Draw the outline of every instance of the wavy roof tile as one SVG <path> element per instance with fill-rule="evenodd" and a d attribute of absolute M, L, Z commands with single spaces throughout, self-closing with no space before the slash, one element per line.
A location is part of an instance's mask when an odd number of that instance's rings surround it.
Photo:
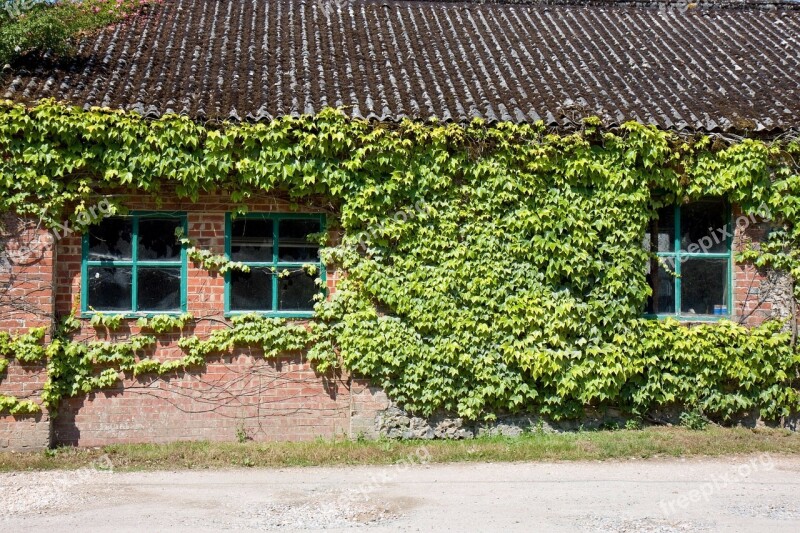
<path fill-rule="evenodd" d="M 543 121 L 550 126 L 568 127 L 584 115 L 598 115 L 611 125 L 633 120 L 678 130 L 778 132 L 800 127 L 800 10 L 651 9 L 627 5 L 534 5 L 375 0 L 168 0 L 151 14 L 108 29 L 81 42 L 77 59 L 62 64 L 32 63 L 20 65 L 0 79 L 0 96 L 29 104 L 46 96 L 83 106 L 103 106 L 137 111 L 148 117 L 177 112 L 201 120 L 268 120 L 276 116 L 314 113 L 327 106 L 341 107 L 352 116 L 392 122 L 405 117 L 465 121 L 478 117 L 491 121 Z"/>

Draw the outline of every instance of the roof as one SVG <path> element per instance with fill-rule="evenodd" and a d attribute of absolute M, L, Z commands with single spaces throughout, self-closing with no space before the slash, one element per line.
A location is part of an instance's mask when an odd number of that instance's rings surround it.
<path fill-rule="evenodd" d="M 800 8 L 800 0 L 434 0 L 440 3 L 450 2 L 456 3 L 493 4 L 562 5 L 601 6 L 618 6 L 623 5 L 652 8 L 670 7 L 676 9 L 686 9 L 689 3 L 693 4 L 692 8 L 711 9 L 750 9 L 755 8 L 769 10 L 775 9 Z"/>
<path fill-rule="evenodd" d="M 30 103 L 47 96 L 85 107 L 98 106 L 135 110 L 149 118 L 176 112 L 201 120 L 267 120 L 282 115 L 312 114 L 327 106 L 341 107 L 352 116 L 386 121 L 434 117 L 446 121 L 468 121 L 477 117 L 490 121 L 543 122 L 553 127 L 569 127 L 585 115 L 599 115 L 609 126 L 632 120 L 677 130 L 778 132 L 800 127 L 800 11 L 789 9 L 673 9 L 670 4 L 651 9 L 606 1 L 580 5 L 469 3 L 380 0 L 167 0 L 152 12 L 89 37 L 80 44 L 77 59 L 58 65 L 31 58 L 0 78 L 0 97 Z"/>

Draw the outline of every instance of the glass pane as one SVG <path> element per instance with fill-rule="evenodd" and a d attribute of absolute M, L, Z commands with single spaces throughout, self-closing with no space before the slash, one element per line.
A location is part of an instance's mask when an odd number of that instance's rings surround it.
<path fill-rule="evenodd" d="M 88 260 L 130 260 L 132 256 L 132 220 L 128 218 L 106 218 L 97 225 L 91 226 L 88 231 L 89 235 L 89 247 Z"/>
<path fill-rule="evenodd" d="M 652 289 L 652 294 L 648 299 L 646 312 L 649 314 L 675 314 L 675 276 L 666 270 L 662 265 L 652 260 L 648 265 L 648 271 L 647 275 L 648 281 Z M 670 261 L 675 261 L 671 258 L 666 258 L 672 268 Z M 651 275 L 653 271 L 657 272 L 656 276 Z"/>
<path fill-rule="evenodd" d="M 311 276 L 303 271 L 293 271 L 288 276 L 279 278 L 278 282 L 279 286 L 279 310 L 297 310 L 308 311 L 313 310 L 314 303 L 313 298 L 319 291 L 314 281 L 315 276 Z"/>
<path fill-rule="evenodd" d="M 705 200 L 692 203 L 681 207 L 681 249 L 693 253 L 724 253 L 728 251 L 726 235 L 727 229 L 727 208 L 723 199 L 717 200 Z"/>
<path fill-rule="evenodd" d="M 137 294 L 138 304 L 138 311 L 180 311 L 181 273 L 181 268 L 147 268 L 139 267 L 138 272 Z"/>
<path fill-rule="evenodd" d="M 232 222 L 231 229 L 231 257 L 232 261 L 257 262 L 273 262 L 273 221 L 261 219 L 240 219 Z"/>
<path fill-rule="evenodd" d="M 318 219 L 288 219 L 280 221 L 279 226 L 278 245 L 279 243 L 279 261 L 284 262 L 314 262 L 318 260 L 319 254 L 319 247 L 317 244 L 309 243 L 308 234 L 318 233 L 322 230 Z"/>
<path fill-rule="evenodd" d="M 651 221 L 650 226 L 646 232 L 643 245 L 646 250 L 660 252 L 670 252 L 674 250 L 675 221 L 674 217 L 675 209 L 673 205 L 657 210 L 658 218 Z"/>
<path fill-rule="evenodd" d="M 269 269 L 261 269 L 251 268 L 250 272 L 232 271 L 230 275 L 230 309 L 236 311 L 272 311 L 272 279 L 274 275 Z"/>
<path fill-rule="evenodd" d="M 681 266 L 681 310 L 683 314 L 712 315 L 727 315 L 728 269 L 728 261 L 724 259 L 686 259 Z"/>
<path fill-rule="evenodd" d="M 138 260 L 171 260 L 176 261 L 180 259 L 181 246 L 175 235 L 176 229 L 182 226 L 181 220 L 175 218 L 163 219 L 141 218 L 139 222 L 138 239 Z"/>
<path fill-rule="evenodd" d="M 127 268 L 88 267 L 88 291 L 87 306 L 91 309 L 99 311 L 131 311 L 132 299 L 132 268 Z"/>

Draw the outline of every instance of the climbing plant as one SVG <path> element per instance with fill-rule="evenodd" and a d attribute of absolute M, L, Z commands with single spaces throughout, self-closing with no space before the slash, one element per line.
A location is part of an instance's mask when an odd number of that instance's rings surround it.
<path fill-rule="evenodd" d="M 177 228 L 176 233 L 179 243 L 186 247 L 187 257 L 193 262 L 201 266 L 205 270 L 209 272 L 217 272 L 224 275 L 228 272 L 233 271 L 250 272 L 249 267 L 241 262 L 235 262 L 230 260 L 227 256 L 219 254 L 214 254 L 210 251 L 196 246 L 193 241 L 183 234 L 183 228 Z"/>
<path fill-rule="evenodd" d="M 179 342 L 186 354 L 182 360 L 159 362 L 147 355 L 154 338 L 146 336 L 119 343 L 78 342 L 63 334 L 47 346 L 49 380 L 44 399 L 47 404 L 117 382 L 121 371 L 136 375 L 177 371 L 204 364 L 206 356 L 244 346 L 262 348 L 267 356 L 302 350 L 322 373 L 341 368 L 372 379 L 407 409 L 426 415 L 442 409 L 472 419 L 508 412 L 537 410 L 554 417 L 578 416 L 586 405 L 613 405 L 640 413 L 665 405 L 686 406 L 722 420 L 757 408 L 763 416 L 777 418 L 798 409 L 798 356 L 791 333 L 778 321 L 749 329 L 726 320 L 690 327 L 671 320 L 643 320 L 643 307 L 650 293 L 644 267 L 651 257 L 641 246 L 647 225 L 661 205 L 712 196 L 725 196 L 748 214 L 768 212 L 777 228 L 761 246 L 753 245 L 743 256 L 761 266 L 781 269 L 796 279 L 800 271 L 800 179 L 798 142 L 724 141 L 706 136 L 683 137 L 631 122 L 611 131 L 590 118 L 577 133 L 552 134 L 541 124 L 447 124 L 406 121 L 394 126 L 349 119 L 336 109 L 313 116 L 280 118 L 268 123 L 203 125 L 175 115 L 152 121 L 121 111 L 76 109 L 45 101 L 32 108 L 7 103 L 0 105 L 0 208 L 55 225 L 82 215 L 99 192 L 113 190 L 120 206 L 126 193 L 160 198 L 169 193 L 190 201 L 223 191 L 244 211 L 250 198 L 279 193 L 298 203 L 324 197 L 344 237 L 323 251 L 324 261 L 347 272 L 330 299 L 317 303 L 314 320 L 304 323 L 244 315 L 204 339 L 185 332 Z M 199 253 L 194 260 L 211 268 L 230 266 L 227 259 Z"/>
<path fill-rule="evenodd" d="M 1 0 L 0 5 L 0 66 L 18 59 L 26 55 L 42 55 L 46 53 L 57 58 L 70 54 L 74 49 L 75 41 L 82 35 L 122 21 L 153 4 L 159 4 L 161 0 L 75 0 L 65 1 L 43 0 Z"/>
<path fill-rule="evenodd" d="M 15 359 L 23 363 L 36 363 L 45 357 L 45 350 L 42 344 L 46 332 L 45 328 L 32 328 L 28 333 L 14 336 L 0 331 L 0 376 L 8 369 L 10 359 Z M 13 396 L 0 394 L 0 413 L 8 413 L 12 415 L 30 415 L 39 413 L 42 409 L 33 401 L 20 399 Z"/>

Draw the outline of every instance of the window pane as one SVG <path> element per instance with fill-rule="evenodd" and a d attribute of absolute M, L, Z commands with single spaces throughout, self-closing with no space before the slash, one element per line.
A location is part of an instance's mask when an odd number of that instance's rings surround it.
<path fill-rule="evenodd" d="M 274 275 L 269 269 L 250 268 L 250 272 L 232 271 L 230 275 L 230 309 L 238 311 L 272 311 L 272 279 Z"/>
<path fill-rule="evenodd" d="M 273 221 L 261 219 L 240 219 L 232 222 L 231 227 L 231 257 L 232 261 L 257 262 L 273 262 Z"/>
<path fill-rule="evenodd" d="M 279 226 L 278 245 L 279 243 L 279 261 L 284 262 L 302 262 L 309 261 L 314 262 L 318 261 L 319 253 L 319 246 L 309 242 L 308 235 L 321 232 L 321 228 L 319 220 L 315 219 L 288 219 L 280 221 Z"/>
<path fill-rule="evenodd" d="M 130 260 L 132 256 L 132 218 L 105 218 L 97 225 L 91 226 L 88 231 L 89 235 L 89 248 L 88 259 L 109 261 L 116 260 Z"/>
<path fill-rule="evenodd" d="M 176 229 L 182 226 L 181 220 L 175 218 L 163 219 L 141 218 L 139 222 L 138 239 L 138 260 L 171 260 L 176 261 L 180 259 L 181 246 L 175 235 Z"/>
<path fill-rule="evenodd" d="M 138 304 L 138 311 L 180 311 L 181 268 L 145 268 L 139 267 L 138 272 L 137 294 Z"/>
<path fill-rule="evenodd" d="M 127 268 L 88 267 L 88 290 L 87 307 L 99 311 L 130 311 L 132 303 L 131 297 L 132 291 L 132 268 Z"/>
<path fill-rule="evenodd" d="M 674 250 L 675 221 L 674 217 L 675 209 L 673 205 L 657 210 L 658 215 L 657 219 L 652 220 L 644 239 L 644 248 L 649 251 L 664 252 L 670 252 Z"/>
<path fill-rule="evenodd" d="M 727 303 L 728 281 L 728 261 L 724 259 L 686 259 L 681 266 L 681 310 L 683 314 L 711 315 L 716 314 L 728 314 Z"/>
<path fill-rule="evenodd" d="M 727 207 L 722 199 L 697 201 L 681 207 L 681 249 L 693 253 L 724 253 L 728 251 L 727 240 L 724 235 L 727 222 Z M 694 244 L 691 250 L 688 248 Z"/>
<path fill-rule="evenodd" d="M 279 310 L 301 310 L 306 311 L 313 310 L 314 303 L 313 298 L 319 291 L 314 281 L 315 276 L 311 276 L 303 271 L 293 271 L 288 276 L 279 278 L 278 282 L 279 286 Z"/>
<path fill-rule="evenodd" d="M 647 313 L 652 314 L 675 314 L 675 276 L 669 272 L 657 262 L 651 261 L 648 265 L 648 281 L 652 289 L 652 294 L 647 303 Z M 674 259 L 667 258 L 668 263 L 672 268 Z M 657 276 L 650 274 L 655 271 Z"/>

